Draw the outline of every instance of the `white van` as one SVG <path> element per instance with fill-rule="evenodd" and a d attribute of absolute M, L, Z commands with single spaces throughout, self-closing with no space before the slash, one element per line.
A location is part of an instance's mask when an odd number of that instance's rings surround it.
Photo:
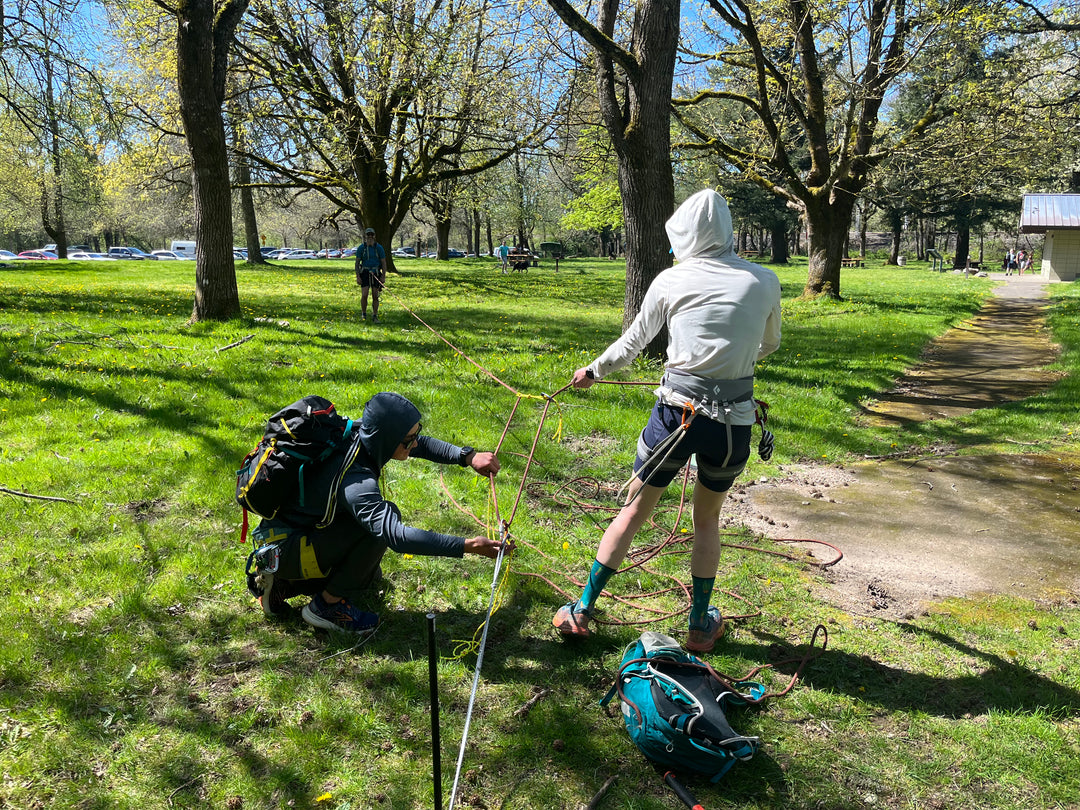
<path fill-rule="evenodd" d="M 173 252 L 185 258 L 191 259 L 195 259 L 196 255 L 196 243 L 193 241 L 186 241 L 172 240 L 170 248 Z"/>

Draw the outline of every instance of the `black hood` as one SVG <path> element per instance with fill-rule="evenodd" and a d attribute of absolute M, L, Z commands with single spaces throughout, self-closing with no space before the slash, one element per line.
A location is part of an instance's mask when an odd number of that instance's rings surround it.
<path fill-rule="evenodd" d="M 402 441 L 416 423 L 420 421 L 420 412 L 409 400 L 397 393 L 382 392 L 374 396 L 365 404 L 359 432 L 360 440 L 370 460 L 375 466 L 376 474 L 390 460 Z"/>

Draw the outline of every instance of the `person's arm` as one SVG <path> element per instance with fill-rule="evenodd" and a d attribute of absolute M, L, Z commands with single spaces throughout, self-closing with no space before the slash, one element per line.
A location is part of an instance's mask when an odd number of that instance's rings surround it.
<path fill-rule="evenodd" d="M 386 255 L 385 249 L 380 245 L 378 247 L 378 253 L 380 261 L 381 273 L 385 276 L 387 272 L 387 268 Z"/>
<path fill-rule="evenodd" d="M 420 435 L 409 456 L 444 464 L 456 464 L 466 467 L 470 467 L 480 475 L 493 475 L 499 471 L 500 465 L 494 453 L 486 452 L 478 452 L 470 447 L 461 447 L 430 436 Z"/>
<path fill-rule="evenodd" d="M 479 536 L 467 538 L 422 529 L 404 524 L 397 505 L 383 498 L 373 475 L 350 476 L 343 488 L 343 500 L 358 525 L 376 540 L 397 553 L 408 553 L 423 556 L 439 556 L 460 558 L 465 554 L 473 554 L 493 558 L 497 556 L 501 541 Z M 508 551 L 513 549 L 512 541 L 508 546 Z"/>
<path fill-rule="evenodd" d="M 591 386 L 595 380 L 600 380 L 612 373 L 630 364 L 660 331 L 666 323 L 666 313 L 661 286 L 659 277 L 648 290 L 639 313 L 625 333 L 608 347 L 600 356 L 587 366 L 577 370 L 572 381 L 574 387 L 585 389 Z"/>
<path fill-rule="evenodd" d="M 759 360 L 775 351 L 779 348 L 781 340 L 781 314 L 780 297 L 778 293 L 774 305 L 766 321 L 763 337 L 756 357 Z"/>

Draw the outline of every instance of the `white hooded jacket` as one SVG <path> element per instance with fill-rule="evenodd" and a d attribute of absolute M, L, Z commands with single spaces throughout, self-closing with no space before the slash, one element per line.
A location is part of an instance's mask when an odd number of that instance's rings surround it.
<path fill-rule="evenodd" d="M 713 380 L 732 380 L 752 376 L 757 361 L 779 348 L 781 333 L 780 284 L 775 272 L 740 258 L 735 252 L 730 212 L 724 197 L 708 188 L 689 197 L 666 223 L 666 230 L 678 264 L 658 275 L 647 292 L 639 314 L 624 334 L 589 366 L 597 380 L 629 364 L 666 324 L 668 328 L 667 367 Z M 754 403 L 748 400 L 731 406 L 730 423 L 746 425 L 754 423 Z M 663 386 L 657 392 L 662 401 L 681 407 L 686 398 Z"/>

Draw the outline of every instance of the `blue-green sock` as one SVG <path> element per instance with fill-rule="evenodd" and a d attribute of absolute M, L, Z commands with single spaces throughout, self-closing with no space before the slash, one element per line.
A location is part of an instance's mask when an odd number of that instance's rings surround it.
<path fill-rule="evenodd" d="M 715 581 L 715 577 L 703 578 L 692 576 L 692 604 L 689 619 L 689 626 L 696 629 L 706 629 L 708 621 L 708 610 Z"/>
<path fill-rule="evenodd" d="M 595 602 L 611 577 L 616 573 L 615 569 L 609 568 L 595 559 L 588 580 L 579 603 L 584 610 L 591 610 Z"/>

